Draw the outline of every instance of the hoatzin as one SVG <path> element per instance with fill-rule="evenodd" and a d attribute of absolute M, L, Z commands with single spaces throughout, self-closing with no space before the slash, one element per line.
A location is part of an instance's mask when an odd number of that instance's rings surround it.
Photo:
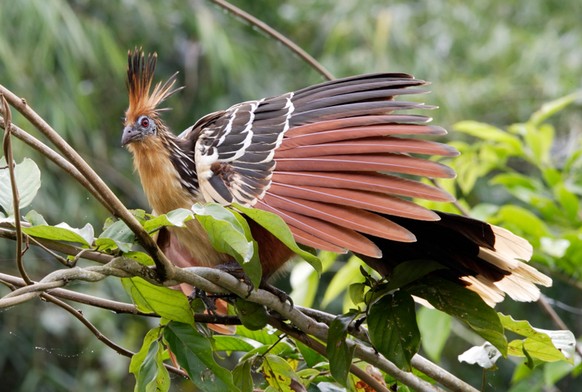
<path fill-rule="evenodd" d="M 410 260 L 433 260 L 443 265 L 448 277 L 476 292 L 489 304 L 500 302 L 506 294 L 517 301 L 532 301 L 539 297 L 538 285 L 551 286 L 551 279 L 525 263 L 532 256 L 532 247 L 527 241 L 502 228 L 462 216 L 429 210 L 414 203 L 413 198 L 450 202 L 453 197 L 440 189 L 420 182 L 418 178 L 452 178 L 456 174 L 449 167 L 425 158 L 429 156 L 456 156 L 455 148 L 420 137 L 446 134 L 443 128 L 427 124 L 431 118 L 403 111 L 429 108 L 423 104 L 393 99 L 397 96 L 423 93 L 426 82 L 401 73 L 368 74 L 330 81 L 273 97 L 244 102 L 205 116 L 178 136 L 174 135 L 162 120 L 159 104 L 175 92 L 176 75 L 152 88 L 157 56 L 136 50 L 129 53 L 128 74 L 129 107 L 126 112 L 122 142 L 131 152 L 147 198 L 155 213 L 162 214 L 178 208 L 189 208 L 196 202 L 234 203 L 275 213 L 285 221 L 299 244 L 335 252 L 352 251 L 385 277 L 399 263 Z M 206 234 L 193 219 L 183 228 L 170 228 L 163 247 L 172 261 L 179 266 L 215 266 L 230 262 L 229 257 L 214 250 Z M 259 255 L 264 278 L 271 276 L 294 255 L 290 250 L 266 230 L 249 220 L 253 236 L 259 245 Z"/>

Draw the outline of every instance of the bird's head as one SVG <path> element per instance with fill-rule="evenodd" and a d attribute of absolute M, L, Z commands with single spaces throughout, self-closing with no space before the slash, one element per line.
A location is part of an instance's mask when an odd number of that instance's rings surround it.
<path fill-rule="evenodd" d="M 149 138 L 159 136 L 165 129 L 159 115 L 163 108 L 158 108 L 159 104 L 173 94 L 181 89 L 181 87 L 175 88 L 177 72 L 164 83 L 158 82 L 151 90 L 157 58 L 156 53 L 146 55 L 142 50 L 136 49 L 128 52 L 127 84 L 129 96 L 129 105 L 125 114 L 124 127 L 121 143 L 125 146 L 132 143 L 146 142 Z"/>

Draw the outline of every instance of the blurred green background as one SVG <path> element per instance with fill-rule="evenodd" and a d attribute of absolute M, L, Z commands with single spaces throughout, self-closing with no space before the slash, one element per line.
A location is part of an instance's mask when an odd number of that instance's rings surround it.
<path fill-rule="evenodd" d="M 166 104 L 174 109 L 164 117 L 177 133 L 205 114 L 238 102 L 297 89 L 323 80 L 321 76 L 280 44 L 206 0 L 124 1 L 5 0 L 0 2 L 0 83 L 23 98 L 79 151 L 130 208 L 146 208 L 145 199 L 133 170 L 129 153 L 120 147 L 121 121 L 126 106 L 125 67 L 127 50 L 137 46 L 159 54 L 158 80 L 180 70 L 179 81 L 187 87 Z M 263 20 L 299 44 L 338 77 L 374 71 L 406 72 L 432 82 L 432 94 L 421 98 L 441 109 L 431 112 L 435 123 L 448 127 L 460 120 L 471 119 L 502 126 L 527 119 L 541 104 L 582 88 L 582 4 L 579 0 L 469 1 L 290 0 L 283 2 L 260 0 L 242 0 L 231 2 Z M 105 348 L 82 326 L 59 309 L 36 301 L 0 312 L 0 380 L 12 391 L 54 391 L 93 388 L 101 392 L 131 389 L 134 381 L 127 373 L 128 360 Z M 53 224 L 63 221 L 78 227 L 90 222 L 98 231 L 108 214 L 79 185 L 15 140 L 15 154 L 17 161 L 29 155 L 41 166 L 44 184 L 32 207 Z M 145 326 L 132 318 L 83 307 L 85 313 L 108 337 L 133 350 L 138 348 Z M 560 147 L 555 154 L 578 147 L 576 136 L 582 133 L 582 115 L 579 110 L 566 110 L 555 119 Z M 443 365 L 478 386 L 481 382 L 481 370 L 456 362 L 456 356 L 469 346 L 461 339 L 455 339 L 444 355 Z M 56 263 L 40 253 L 28 252 L 26 261 L 35 278 L 54 268 Z M 113 298 L 127 299 L 115 281 L 80 289 Z M 12 267 L 13 243 L 0 240 L 0 260 L 3 272 Z M 512 370 L 500 371 L 488 376 L 489 390 L 508 385 Z M 574 331 L 582 329 L 580 315 L 565 312 L 564 316 Z M 37 132 L 16 114 L 13 122 L 37 136 Z M 470 197 L 477 201 L 492 194 L 478 191 Z M 560 385 L 560 390 L 576 390 L 571 380 Z M 531 318 L 538 308 L 532 306 L 522 317 Z"/>

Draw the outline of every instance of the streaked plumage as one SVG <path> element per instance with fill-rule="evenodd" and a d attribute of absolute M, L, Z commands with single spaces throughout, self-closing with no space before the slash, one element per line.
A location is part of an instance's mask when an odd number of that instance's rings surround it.
<path fill-rule="evenodd" d="M 405 111 L 431 108 L 421 103 L 394 100 L 394 96 L 424 93 L 425 82 L 404 74 L 369 74 L 331 81 L 274 97 L 240 103 L 228 109 L 207 115 L 177 137 L 171 133 L 160 118 L 159 104 L 175 92 L 175 75 L 163 84 L 158 83 L 150 93 L 157 56 L 135 51 L 129 54 L 128 87 L 130 96 L 122 142 L 131 151 L 150 205 L 159 214 L 178 208 L 188 208 L 195 202 L 236 203 L 276 213 L 286 221 L 299 244 L 337 252 L 354 251 L 381 273 L 388 275 L 394 266 L 406 260 L 436 260 L 447 268 L 447 275 L 477 292 L 489 303 L 499 302 L 505 293 L 520 301 L 536 300 L 539 295 L 537 284 L 549 286 L 552 280 L 518 259 L 529 260 L 533 251 L 527 242 L 505 230 L 472 219 L 428 210 L 414 203 L 411 198 L 451 202 L 452 197 L 439 189 L 420 182 L 420 178 L 452 178 L 455 174 L 450 168 L 427 158 L 431 156 L 454 156 L 458 153 L 452 147 L 422 138 L 447 133 L 444 129 L 428 124 L 430 118 Z M 177 265 L 217 265 L 230 260 L 211 247 L 205 234 L 194 221 L 184 229 L 172 229 L 165 245 Z M 254 236 L 260 244 L 260 257 L 265 277 L 270 276 L 292 256 L 292 252 L 266 231 L 251 222 Z"/>

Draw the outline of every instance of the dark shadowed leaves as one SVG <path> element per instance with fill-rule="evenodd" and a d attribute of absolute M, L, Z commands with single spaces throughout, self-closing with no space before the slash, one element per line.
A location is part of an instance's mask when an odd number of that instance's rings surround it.
<path fill-rule="evenodd" d="M 387 294 L 370 306 L 367 319 L 369 331 L 370 339 L 375 349 L 400 368 L 407 370 L 411 370 L 410 360 L 416 354 L 420 346 L 420 333 L 417 325 L 414 301 L 408 292 L 398 291 L 392 294 Z"/>

